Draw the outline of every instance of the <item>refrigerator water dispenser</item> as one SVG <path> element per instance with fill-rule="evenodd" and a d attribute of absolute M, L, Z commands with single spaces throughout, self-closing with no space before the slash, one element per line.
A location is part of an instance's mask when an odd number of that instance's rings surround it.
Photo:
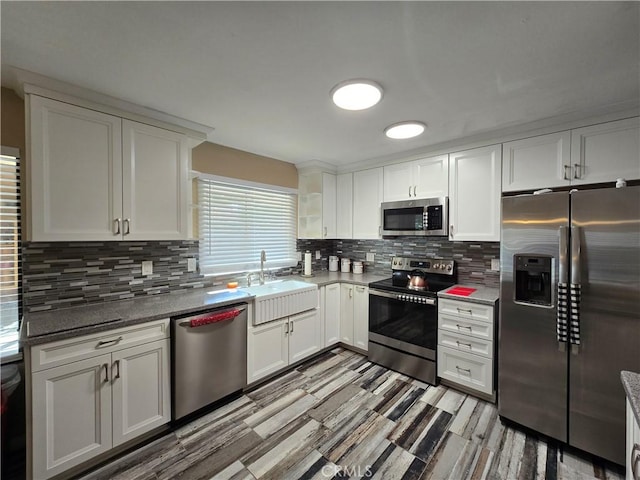
<path fill-rule="evenodd" d="M 514 259 L 515 281 L 515 301 L 540 306 L 552 306 L 552 257 L 545 255 L 515 254 Z"/>

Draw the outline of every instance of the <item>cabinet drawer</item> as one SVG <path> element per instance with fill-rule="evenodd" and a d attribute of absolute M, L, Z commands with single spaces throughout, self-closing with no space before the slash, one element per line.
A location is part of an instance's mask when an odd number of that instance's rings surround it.
<path fill-rule="evenodd" d="M 493 354 L 493 342 L 491 341 L 460 334 L 439 329 L 438 332 L 438 344 L 464 352 L 480 355 L 485 357 L 492 358 Z"/>
<path fill-rule="evenodd" d="M 438 376 L 466 387 L 474 389 L 487 394 L 493 394 L 493 360 L 488 358 L 466 353 L 443 346 L 438 346 L 438 362 L 437 364 Z"/>
<path fill-rule="evenodd" d="M 491 341 L 493 341 L 493 332 L 494 328 L 492 323 L 487 323 L 486 321 L 447 315 L 440 313 L 438 316 L 438 328 L 450 332 L 461 333 L 470 336 Z"/>
<path fill-rule="evenodd" d="M 438 300 L 438 310 L 439 312 L 466 318 L 470 318 L 487 322 L 493 322 L 493 306 L 485 305 L 440 298 Z"/>
<path fill-rule="evenodd" d="M 169 330 L 169 319 L 163 319 L 107 331 L 34 346 L 31 350 L 32 371 L 38 371 L 112 352 L 132 346 L 170 337 Z"/>

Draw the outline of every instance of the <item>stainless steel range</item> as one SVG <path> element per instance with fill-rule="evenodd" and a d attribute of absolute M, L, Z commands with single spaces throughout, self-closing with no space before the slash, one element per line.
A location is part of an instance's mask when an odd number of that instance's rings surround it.
<path fill-rule="evenodd" d="M 369 284 L 369 342 L 368 357 L 370 361 L 432 384 L 436 384 L 437 304 L 437 292 L 450 287 L 456 283 L 455 261 L 451 260 L 393 257 L 392 262 L 392 277 L 387 279 Z"/>

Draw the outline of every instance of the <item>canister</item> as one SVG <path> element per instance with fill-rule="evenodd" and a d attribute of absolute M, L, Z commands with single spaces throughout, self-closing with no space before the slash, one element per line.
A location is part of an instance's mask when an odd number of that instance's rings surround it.
<path fill-rule="evenodd" d="M 342 258 L 341 261 L 341 272 L 345 273 L 349 273 L 350 272 L 350 268 L 351 260 L 348 258 Z"/>
<path fill-rule="evenodd" d="M 363 262 L 359 261 L 354 261 L 353 264 L 353 273 L 356 274 L 362 274 L 363 272 Z"/>
<path fill-rule="evenodd" d="M 339 268 L 337 267 L 339 266 L 338 257 L 336 256 L 329 256 L 329 271 L 336 272 L 337 272 Z"/>

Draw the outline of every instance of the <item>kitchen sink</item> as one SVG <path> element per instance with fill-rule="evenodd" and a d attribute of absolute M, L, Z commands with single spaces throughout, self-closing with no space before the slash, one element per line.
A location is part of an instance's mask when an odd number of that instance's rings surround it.
<path fill-rule="evenodd" d="M 317 285 L 297 280 L 277 280 L 275 281 L 250 287 L 243 287 L 241 290 L 255 296 L 252 322 L 254 326 L 298 313 L 318 307 L 318 302 Z"/>

